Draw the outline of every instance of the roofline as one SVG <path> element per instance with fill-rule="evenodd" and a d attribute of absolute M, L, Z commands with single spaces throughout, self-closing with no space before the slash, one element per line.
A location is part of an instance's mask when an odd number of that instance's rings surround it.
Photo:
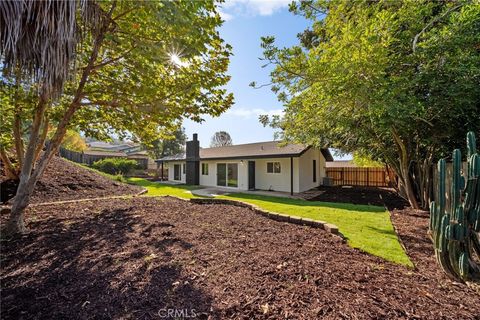
<path fill-rule="evenodd" d="M 309 146 L 308 146 L 300 152 L 299 153 L 281 154 L 271 154 L 253 155 L 237 156 L 215 157 L 199 157 L 200 162 L 201 161 L 214 160 L 226 160 L 233 159 L 231 160 L 248 159 L 254 159 L 277 158 L 282 158 L 299 157 L 301 156 L 310 149 L 313 147 Z M 165 160 L 161 159 L 156 159 L 155 162 L 159 163 L 161 162 L 186 161 L 186 158 L 180 158 L 178 159 L 169 159 Z"/>

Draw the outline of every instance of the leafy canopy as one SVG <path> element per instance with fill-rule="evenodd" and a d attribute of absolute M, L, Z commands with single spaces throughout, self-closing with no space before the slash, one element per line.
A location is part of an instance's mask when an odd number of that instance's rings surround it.
<path fill-rule="evenodd" d="M 448 154 L 454 145 L 461 145 L 468 130 L 480 132 L 480 5 L 470 1 L 445 2 L 431 1 L 342 1 L 309 1 L 292 4 L 291 11 L 312 20 L 312 27 L 299 35 L 300 44 L 289 48 L 278 48 L 273 37 L 263 37 L 264 59 L 276 67 L 271 73 L 272 89 L 285 104 L 285 116 L 270 118 L 262 116 L 259 121 L 282 129 L 283 138 L 319 146 L 338 148 L 345 152 L 356 152 L 373 160 L 385 162 L 395 169 L 407 189 L 414 190 L 409 185 L 411 180 L 422 175 L 413 167 L 426 160 L 430 163 Z M 418 182 L 417 190 L 425 186 Z"/>

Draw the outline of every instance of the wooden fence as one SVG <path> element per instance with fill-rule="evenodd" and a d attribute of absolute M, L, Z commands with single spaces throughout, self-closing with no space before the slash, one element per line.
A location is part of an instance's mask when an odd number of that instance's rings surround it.
<path fill-rule="evenodd" d="M 59 154 L 61 157 L 77 163 L 91 165 L 95 162 L 107 158 L 120 157 L 116 155 L 107 155 L 109 154 L 101 155 L 96 155 L 86 154 L 82 152 L 78 152 L 60 147 L 59 150 Z M 133 158 L 123 157 L 121 158 L 131 159 L 137 161 L 139 169 L 148 170 L 148 158 L 139 158 L 137 157 Z"/>
<path fill-rule="evenodd" d="M 388 187 L 395 181 L 395 175 L 391 172 L 389 173 L 385 168 L 369 167 L 333 167 L 329 168 L 326 168 L 326 176 L 331 178 L 335 186 L 347 185 L 356 186 Z"/>

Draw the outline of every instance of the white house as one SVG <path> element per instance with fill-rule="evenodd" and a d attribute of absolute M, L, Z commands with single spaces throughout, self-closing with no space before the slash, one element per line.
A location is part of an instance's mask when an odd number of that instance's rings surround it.
<path fill-rule="evenodd" d="M 197 134 L 193 134 L 193 140 L 187 142 L 186 153 L 163 158 L 156 160 L 159 167 L 168 166 L 168 180 L 194 185 L 211 186 L 216 186 L 241 190 L 269 190 L 296 193 L 308 190 L 321 185 L 325 176 L 326 161 L 334 161 L 328 149 L 320 149 L 298 144 L 290 144 L 283 146 L 277 141 L 262 142 L 211 148 L 200 148 Z"/>

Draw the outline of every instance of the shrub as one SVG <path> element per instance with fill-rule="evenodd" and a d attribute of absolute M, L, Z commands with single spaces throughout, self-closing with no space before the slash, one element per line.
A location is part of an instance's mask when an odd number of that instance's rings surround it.
<path fill-rule="evenodd" d="M 119 174 L 125 175 L 130 173 L 134 169 L 137 167 L 137 163 L 135 160 L 120 158 L 104 158 L 106 159 L 99 160 L 93 163 L 92 167 L 98 170 L 112 175 Z"/>

